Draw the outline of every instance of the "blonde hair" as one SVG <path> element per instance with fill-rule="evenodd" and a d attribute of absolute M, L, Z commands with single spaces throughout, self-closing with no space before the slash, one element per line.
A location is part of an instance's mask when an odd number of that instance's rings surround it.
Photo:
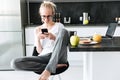
<path fill-rule="evenodd" d="M 43 3 L 41 3 L 39 10 L 39 14 L 42 7 L 44 7 L 52 9 L 52 14 L 54 15 L 55 14 L 56 6 L 53 2 L 49 1 L 43 1 Z"/>

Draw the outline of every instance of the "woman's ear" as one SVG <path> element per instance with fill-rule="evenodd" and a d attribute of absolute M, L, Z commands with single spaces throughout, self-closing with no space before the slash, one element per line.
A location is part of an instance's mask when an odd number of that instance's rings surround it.
<path fill-rule="evenodd" d="M 43 19 L 41 17 L 41 23 L 44 23 Z"/>

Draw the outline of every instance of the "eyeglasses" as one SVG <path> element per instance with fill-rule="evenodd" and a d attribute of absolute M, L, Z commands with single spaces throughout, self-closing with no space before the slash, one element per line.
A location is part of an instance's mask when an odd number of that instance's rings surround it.
<path fill-rule="evenodd" d="M 42 20 L 43 19 L 47 18 L 48 19 L 52 19 L 53 17 L 53 15 L 47 15 L 49 16 L 41 15 Z"/>

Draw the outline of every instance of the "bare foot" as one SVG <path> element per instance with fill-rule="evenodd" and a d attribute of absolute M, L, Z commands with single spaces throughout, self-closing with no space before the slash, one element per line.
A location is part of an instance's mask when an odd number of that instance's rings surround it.
<path fill-rule="evenodd" d="M 40 80 L 48 80 L 48 78 L 49 78 L 51 73 L 49 71 L 45 70 L 44 70 L 41 75 L 39 79 Z"/>

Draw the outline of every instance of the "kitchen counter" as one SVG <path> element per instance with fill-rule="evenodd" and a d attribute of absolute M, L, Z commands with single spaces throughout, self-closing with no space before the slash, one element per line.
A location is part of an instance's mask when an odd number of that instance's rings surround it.
<path fill-rule="evenodd" d="M 83 54 L 83 80 L 113 80 L 115 78 L 118 80 L 120 79 L 119 75 L 120 73 L 119 67 L 120 67 L 119 61 L 120 59 L 120 37 L 116 37 L 118 36 L 114 37 L 111 39 L 102 39 L 102 42 L 97 44 L 91 45 L 79 45 L 76 47 L 71 47 L 71 45 L 69 45 L 69 51 L 72 52 L 78 52 L 79 54 Z"/>
<path fill-rule="evenodd" d="M 120 37 L 114 37 L 111 39 L 104 39 L 106 38 L 102 39 L 102 42 L 97 44 L 85 45 L 80 45 L 80 44 L 76 47 L 71 47 L 73 46 L 69 45 L 69 50 L 70 52 L 83 51 L 120 51 Z"/>

